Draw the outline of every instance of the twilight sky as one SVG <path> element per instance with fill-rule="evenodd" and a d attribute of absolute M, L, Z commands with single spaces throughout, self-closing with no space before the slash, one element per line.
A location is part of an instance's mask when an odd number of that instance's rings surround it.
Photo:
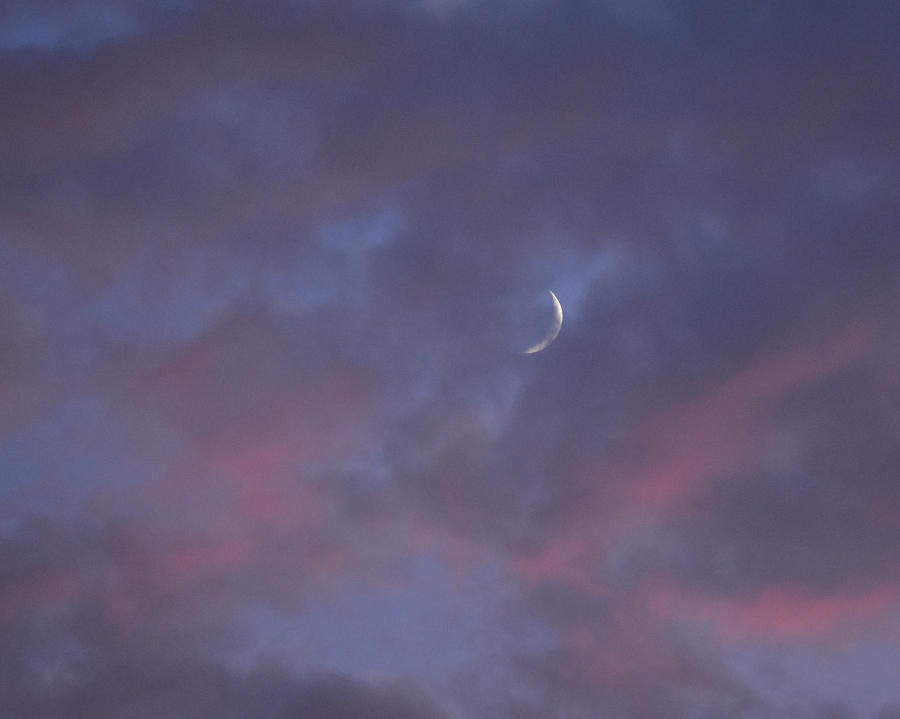
<path fill-rule="evenodd" d="M 900 8 L 896 2 L 632 0 L 1 0 L 0 5 L 0 715 L 20 719 L 899 719 L 900 710 Z M 557 340 L 542 353 L 522 355 L 553 322 L 548 288 L 557 293 L 567 317 Z"/>

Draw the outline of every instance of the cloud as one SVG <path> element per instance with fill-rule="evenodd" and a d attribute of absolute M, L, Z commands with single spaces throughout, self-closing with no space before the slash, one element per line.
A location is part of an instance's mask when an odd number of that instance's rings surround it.
<path fill-rule="evenodd" d="M 164 3 L 46 0 L 0 6 L 0 335 L 0 537 L 0 663 L 13 680 L 0 694 L 20 716 L 327 716 L 443 717 L 413 690 L 345 676 L 309 678 L 254 659 L 289 646 L 314 665 L 302 619 L 323 616 L 319 638 L 333 662 L 412 674 L 468 717 L 835 716 L 864 712 L 863 703 L 826 686 L 801 687 L 788 700 L 739 667 L 734 653 L 751 644 L 778 660 L 783 646 L 815 647 L 836 635 L 852 645 L 864 629 L 885 624 L 897 605 L 897 461 L 898 172 L 890 152 L 896 133 L 896 10 L 880 5 L 761 4 L 735 12 L 692 2 L 229 2 Z M 521 354 L 535 297 L 550 287 L 566 306 L 566 323 L 555 345 L 529 358 Z M 442 641 L 456 626 L 448 606 L 480 630 Z M 423 561 L 448 582 L 410 579 Z M 433 648 L 435 672 L 415 665 Z"/>
<path fill-rule="evenodd" d="M 376 684 L 345 676 L 325 676 L 317 678 L 296 678 L 277 666 L 263 666 L 246 675 L 236 674 L 216 664 L 187 660 L 176 664 L 146 662 L 136 656 L 116 664 L 81 662 L 77 666 L 44 673 L 4 689 L 5 706 L 19 715 L 38 718 L 56 716 L 61 711 L 100 717 L 139 717 L 164 715 L 174 717 L 236 717 L 257 716 L 280 719 L 310 716 L 347 719 L 378 717 L 394 719 L 439 719 L 446 716 L 422 691 L 402 685 Z"/>
<path fill-rule="evenodd" d="M 709 649 L 676 631 L 647 612 L 641 598 L 619 594 L 605 596 L 601 599 L 579 588 L 548 580 L 531 595 L 535 606 L 559 630 L 559 641 L 554 649 L 536 658 L 522 658 L 522 670 L 545 688 L 548 706 L 559 706 L 576 716 L 598 710 L 637 718 L 664 715 L 682 717 L 694 716 L 703 707 L 724 716 L 764 716 L 768 708 L 766 699 L 721 663 Z"/>
<path fill-rule="evenodd" d="M 863 593 L 834 593 L 822 596 L 811 595 L 804 589 L 770 585 L 754 596 L 745 598 L 683 597 L 673 596 L 663 588 L 656 586 L 657 596 L 651 601 L 666 615 L 683 617 L 687 616 L 711 623 L 722 638 L 731 641 L 749 639 L 769 639 L 782 640 L 827 638 L 837 633 L 858 631 L 882 618 L 895 607 L 900 599 L 900 589 L 894 585 L 882 586 Z"/>

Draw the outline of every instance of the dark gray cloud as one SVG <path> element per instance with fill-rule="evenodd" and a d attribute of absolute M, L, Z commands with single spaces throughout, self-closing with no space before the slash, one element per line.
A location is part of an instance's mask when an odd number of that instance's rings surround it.
<path fill-rule="evenodd" d="M 153 664 L 137 659 L 133 663 L 95 666 L 84 660 L 55 674 L 45 668 L 38 676 L 6 688 L 4 706 L 18 716 L 53 717 L 63 712 L 71 716 L 116 717 L 149 717 L 162 715 L 176 717 L 266 717 L 272 719 L 290 719 L 313 716 L 322 718 L 437 719 L 447 716 L 423 694 L 403 686 L 381 686 L 344 676 L 298 679 L 278 666 L 259 667 L 249 674 L 237 674 L 214 664 L 184 660 Z"/>

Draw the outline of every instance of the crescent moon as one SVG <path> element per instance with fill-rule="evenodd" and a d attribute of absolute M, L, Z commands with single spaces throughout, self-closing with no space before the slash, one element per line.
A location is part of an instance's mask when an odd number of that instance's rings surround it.
<path fill-rule="evenodd" d="M 552 291 L 548 291 L 554 303 L 555 309 L 555 315 L 553 324 L 543 339 L 533 346 L 523 351 L 523 353 L 528 354 L 536 353 L 546 348 L 555 340 L 561 329 L 563 321 L 563 311 L 560 303 L 557 297 Z"/>

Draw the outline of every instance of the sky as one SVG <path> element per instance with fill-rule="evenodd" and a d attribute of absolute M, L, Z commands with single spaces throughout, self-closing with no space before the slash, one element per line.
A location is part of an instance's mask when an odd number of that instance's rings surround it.
<path fill-rule="evenodd" d="M 809 0 L 712 3 L 683 0 L 0 0 L 0 714 L 18 719 L 899 719 L 900 703 L 900 8 L 895 2 Z M 565 318 L 557 339 L 540 352 L 524 354 L 554 326 L 550 289 L 559 298 Z"/>

